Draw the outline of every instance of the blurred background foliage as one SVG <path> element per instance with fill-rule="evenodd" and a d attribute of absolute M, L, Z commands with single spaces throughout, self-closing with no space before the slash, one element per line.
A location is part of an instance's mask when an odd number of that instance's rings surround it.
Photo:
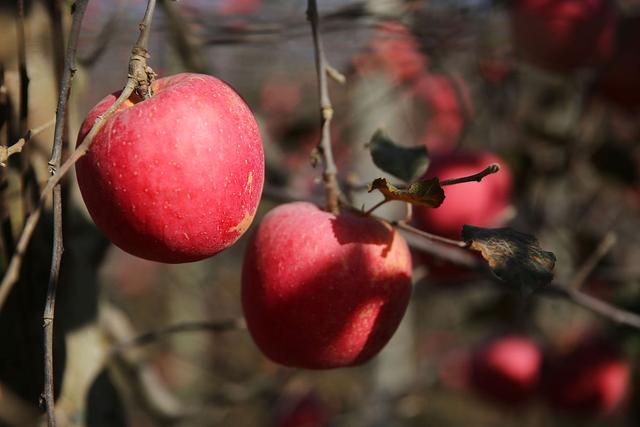
<path fill-rule="evenodd" d="M 239 290 L 243 251 L 250 232 L 230 249 L 206 261 L 182 265 L 162 265 L 132 257 L 107 243 L 91 223 L 79 197 L 74 177 L 66 181 L 65 252 L 57 307 L 55 352 L 58 420 L 65 426 L 390 426 L 634 426 L 640 423 L 637 361 L 640 345 L 637 332 L 599 318 L 566 300 L 526 294 L 415 251 L 414 296 L 399 331 L 379 356 L 362 367 L 317 372 L 282 368 L 261 356 L 246 330 L 185 332 L 159 335 L 143 345 L 117 347 L 140 334 L 183 322 L 241 318 Z M 381 196 L 358 190 L 358 185 L 384 175 L 372 163 L 365 145 L 379 127 L 402 146 L 426 145 L 434 159 L 465 153 L 490 153 L 500 159 L 504 173 L 513 177 L 506 204 L 481 226 L 508 225 L 538 237 L 543 248 L 556 253 L 556 281 L 568 284 L 583 270 L 582 290 L 632 311 L 640 312 L 640 145 L 640 32 L 637 24 L 640 4 L 631 0 L 531 0 L 527 1 L 451 0 L 320 1 L 325 47 L 330 64 L 347 78 L 344 84 L 330 81 L 335 113 L 332 138 L 342 183 L 357 207 L 373 205 Z M 267 159 L 266 191 L 256 220 L 280 201 L 295 198 L 321 200 L 320 170 L 311 167 L 308 156 L 319 140 L 317 87 L 310 31 L 305 18 L 305 0 L 161 0 L 157 9 L 150 43 L 151 65 L 160 77 L 184 71 L 206 72 L 227 81 L 247 100 L 259 122 Z M 36 425 L 43 422 L 37 406 L 42 382 L 41 316 L 49 261 L 51 219 L 46 216 L 32 244 L 19 282 L 0 316 L 0 425 Z M 54 116 L 58 77 L 55 22 L 67 30 L 69 1 L 26 1 L 26 63 L 30 80 L 27 118 L 18 118 L 19 88 L 15 1 L 0 2 L 0 140 L 5 146 Z M 119 89 L 126 79 L 126 62 L 147 2 L 140 0 L 91 0 L 81 33 L 78 71 L 72 92 L 68 144 L 73 147 L 79 123 L 86 112 L 106 94 Z M 46 178 L 52 128 L 31 139 L 26 150 L 1 170 L 3 267 L 38 187 Z M 587 266 L 592 255 L 612 235 L 616 239 L 594 266 Z M 403 217 L 403 207 L 392 202 L 377 211 L 388 217 Z M 502 374 L 517 385 L 500 383 Z"/>

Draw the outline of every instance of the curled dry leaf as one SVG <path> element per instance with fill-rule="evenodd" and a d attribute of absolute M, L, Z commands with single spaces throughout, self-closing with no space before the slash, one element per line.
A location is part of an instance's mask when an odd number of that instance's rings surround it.
<path fill-rule="evenodd" d="M 406 188 L 399 188 L 390 183 L 384 178 L 376 178 L 369 186 L 368 191 L 379 190 L 384 196 L 386 200 L 395 200 L 407 202 L 415 205 L 426 206 L 436 208 L 440 206 L 444 200 L 445 196 L 444 191 L 440 185 L 438 178 L 434 178 L 429 180 L 419 181 L 411 184 Z"/>
<path fill-rule="evenodd" d="M 534 289 L 547 284 L 553 279 L 553 269 L 555 265 L 556 257 L 552 252 L 542 250 L 536 237 L 507 228 L 490 229 L 464 225 L 462 232 L 462 237 L 468 243 L 470 248 L 480 252 L 482 256 L 488 263 L 493 273 L 507 283 L 525 288 Z"/>
<path fill-rule="evenodd" d="M 427 170 L 429 163 L 428 153 L 426 147 L 422 145 L 413 147 L 406 147 L 398 145 L 381 130 L 377 130 L 367 145 L 371 153 L 372 159 L 375 165 L 383 171 L 392 175 L 406 182 L 410 182 L 414 181 L 423 175 Z"/>

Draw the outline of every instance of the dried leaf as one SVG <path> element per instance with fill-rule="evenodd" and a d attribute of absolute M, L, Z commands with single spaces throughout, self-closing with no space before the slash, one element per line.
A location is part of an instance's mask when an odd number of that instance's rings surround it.
<path fill-rule="evenodd" d="M 429 163 L 428 153 L 425 146 L 407 147 L 398 145 L 394 142 L 381 130 L 377 130 L 367 145 L 370 150 L 374 164 L 383 171 L 392 175 L 406 182 L 410 182 L 414 181 L 423 175 L 427 170 Z"/>
<path fill-rule="evenodd" d="M 369 191 L 378 190 L 383 194 L 386 200 L 397 200 L 407 202 L 416 205 L 426 206 L 436 208 L 441 205 L 445 197 L 444 191 L 440 185 L 438 178 L 412 183 L 407 189 L 401 189 L 388 182 L 385 178 L 376 178 L 369 186 Z"/>
<path fill-rule="evenodd" d="M 542 250 L 536 238 L 530 235 L 516 231 L 510 228 L 487 229 L 467 225 L 463 225 L 462 238 L 470 244 L 470 248 L 479 252 L 488 263 L 494 274 L 507 283 L 525 288 L 536 288 L 548 284 L 553 278 L 553 270 L 556 259 L 553 253 Z"/>

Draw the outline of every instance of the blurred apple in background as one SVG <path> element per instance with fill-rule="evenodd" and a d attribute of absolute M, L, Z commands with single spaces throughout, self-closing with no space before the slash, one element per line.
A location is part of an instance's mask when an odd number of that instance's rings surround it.
<path fill-rule="evenodd" d="M 484 177 L 481 182 L 468 182 L 445 187 L 445 200 L 439 208 L 414 207 L 414 221 L 419 228 L 432 233 L 460 240 L 462 227 L 465 224 L 481 227 L 493 227 L 501 225 L 511 205 L 512 176 L 508 167 L 502 159 L 490 152 L 482 152 L 462 151 L 447 155 L 434 157 L 429 168 L 423 178 L 428 179 L 438 177 L 441 181 L 454 178 L 458 178 L 478 173 L 491 164 L 495 163 L 500 164 L 500 172 Z"/>
<path fill-rule="evenodd" d="M 330 412 L 325 402 L 323 402 L 319 395 L 311 390 L 306 393 L 298 395 L 286 395 L 281 398 L 276 408 L 276 419 L 273 427 L 325 427 L 329 426 L 330 416 Z"/>
<path fill-rule="evenodd" d="M 472 357 L 470 371 L 470 381 L 474 390 L 485 396 L 504 403 L 520 403 L 529 398 L 536 392 L 539 382 L 543 357 L 541 349 L 535 341 L 528 337 L 515 335 L 506 335 L 492 340 L 480 346 L 474 353 Z"/>
<path fill-rule="evenodd" d="M 552 407 L 556 409 L 582 415 L 607 414 L 613 412 L 621 406 L 627 394 L 631 371 L 630 363 L 613 344 L 600 338 L 589 337 L 584 339 L 573 350 L 566 354 L 554 355 L 550 356 L 544 376 L 545 384 L 543 396 L 547 399 Z"/>
<path fill-rule="evenodd" d="M 640 17 L 636 17 L 621 22 L 618 34 L 614 58 L 603 67 L 595 85 L 596 91 L 604 98 L 623 109 L 633 111 L 640 107 L 640 56 Z"/>
<path fill-rule="evenodd" d="M 409 29 L 401 23 L 396 21 L 388 21 L 378 25 L 375 30 L 366 52 L 362 52 L 354 56 L 353 63 L 355 70 L 360 74 L 365 74 L 375 71 L 382 71 L 388 74 L 395 83 L 407 83 L 416 79 L 425 72 L 428 64 L 427 58 L 420 50 L 419 43 Z"/>
<path fill-rule="evenodd" d="M 421 104 L 428 116 L 422 138 L 417 142 L 426 146 L 432 154 L 441 154 L 453 151 L 460 141 L 470 117 L 473 113 L 473 106 L 468 88 L 464 80 L 458 77 L 436 74 L 425 74 L 412 85 L 411 91 L 417 102 Z"/>
<path fill-rule="evenodd" d="M 611 56 L 616 29 L 615 6 L 613 1 L 607 0 L 515 0 L 511 5 L 512 31 L 516 48 L 524 59 L 542 68 L 557 72 L 568 72 L 580 67 L 597 65 L 601 64 Z"/>

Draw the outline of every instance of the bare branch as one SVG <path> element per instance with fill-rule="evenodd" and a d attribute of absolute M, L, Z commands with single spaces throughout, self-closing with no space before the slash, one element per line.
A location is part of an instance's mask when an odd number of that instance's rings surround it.
<path fill-rule="evenodd" d="M 331 122 L 334 112 L 329 95 L 327 78 L 328 68 L 319 27 L 319 18 L 316 0 L 308 0 L 307 17 L 310 23 L 313 37 L 315 57 L 319 90 L 321 117 L 321 126 L 322 134 L 320 143 L 318 148 L 323 158 L 324 167 L 323 178 L 325 187 L 326 203 L 326 209 L 330 212 L 337 214 L 339 209 L 339 189 L 337 181 L 337 169 L 333 157 L 331 142 Z"/>
<path fill-rule="evenodd" d="M 55 117 L 51 120 L 41 125 L 36 128 L 31 129 L 26 132 L 25 136 L 21 138 L 9 147 L 0 146 L 0 167 L 5 167 L 8 160 L 12 155 L 16 154 L 21 152 L 25 144 L 33 137 L 39 134 L 51 126 L 55 124 Z"/>
<path fill-rule="evenodd" d="M 48 280 L 46 301 L 43 316 L 44 340 L 44 388 L 43 392 L 49 427 L 55 427 L 56 423 L 54 407 L 55 406 L 54 389 L 53 358 L 53 324 L 55 312 L 55 303 L 56 291 L 63 251 L 62 216 L 62 196 L 61 187 L 59 183 L 53 187 L 53 246 L 49 280 Z M 50 173 L 55 173 L 61 162 L 63 136 L 66 125 L 66 113 L 72 80 L 76 70 L 76 53 L 82 20 L 89 0 L 78 0 L 75 4 L 75 9 L 66 52 L 64 58 L 64 68 L 61 79 L 56 113 L 54 137 L 51 160 L 49 161 Z"/>
<path fill-rule="evenodd" d="M 143 21 L 140 25 L 141 35 L 133 48 L 129 63 L 129 73 L 127 82 L 119 97 L 109 109 L 96 120 L 92 128 L 76 149 L 62 165 L 51 175 L 42 191 L 37 205 L 27 218 L 13 255 L 0 285 L 0 311 L 2 308 L 11 290 L 18 278 L 22 261 L 30 240 L 41 215 L 46 200 L 53 189 L 80 158 L 86 154 L 92 143 L 94 138 L 106 121 L 129 96 L 136 90 L 140 96 L 148 97 L 150 85 L 153 75 L 146 62 L 148 55 L 147 47 L 148 33 L 155 4 L 155 0 L 149 0 Z"/>
<path fill-rule="evenodd" d="M 617 241 L 617 237 L 614 232 L 609 232 L 604 237 L 599 244 L 594 252 L 584 262 L 568 285 L 571 288 L 578 289 L 582 286 L 599 262 L 609 251 Z"/>
<path fill-rule="evenodd" d="M 167 326 L 163 328 L 144 333 L 128 341 L 120 343 L 113 347 L 111 354 L 120 352 L 130 347 L 146 345 L 169 335 L 186 332 L 198 332 L 207 331 L 217 333 L 237 330 L 246 329 L 246 323 L 241 317 L 236 319 L 228 319 L 217 321 L 203 321 L 185 322 Z"/>
<path fill-rule="evenodd" d="M 496 173 L 500 170 L 499 164 L 491 164 L 482 171 L 476 174 L 464 177 L 446 180 L 440 182 L 440 186 L 445 186 L 458 184 L 466 182 L 479 182 L 488 175 Z"/>
<path fill-rule="evenodd" d="M 416 228 L 408 224 L 403 221 L 395 221 L 391 223 L 398 228 L 412 233 L 427 239 L 454 246 L 461 248 L 467 248 L 468 244 L 463 241 L 451 239 L 437 235 L 426 232 L 422 230 Z"/>

